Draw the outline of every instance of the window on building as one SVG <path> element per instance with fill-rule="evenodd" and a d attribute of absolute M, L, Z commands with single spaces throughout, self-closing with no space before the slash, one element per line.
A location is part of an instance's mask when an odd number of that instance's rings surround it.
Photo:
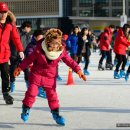
<path fill-rule="evenodd" d="M 105 6 L 109 6 L 109 0 L 95 0 L 94 3 L 98 5 L 101 5 L 107 7 Z"/>
<path fill-rule="evenodd" d="M 94 12 L 94 16 L 97 17 L 108 17 L 109 15 L 109 10 L 107 9 L 101 9 L 97 11 L 96 9 Z"/>
<path fill-rule="evenodd" d="M 122 14 L 122 9 L 112 9 L 112 16 L 115 17 L 120 17 Z"/>
<path fill-rule="evenodd" d="M 41 16 L 46 15 L 59 15 L 59 0 L 54 0 L 50 2 L 49 0 L 19 0 L 15 1 L 17 0 L 13 1 L 14 2 L 10 1 L 6 3 L 9 5 L 9 9 L 13 12 L 14 12 L 16 16 L 24 16 L 22 15 L 26 16 L 43 15 Z"/>
<path fill-rule="evenodd" d="M 73 0 L 72 3 L 72 7 L 76 7 L 77 6 L 76 1 L 77 0 Z"/>
<path fill-rule="evenodd" d="M 83 10 L 79 11 L 79 16 L 86 17 L 92 17 L 92 10 Z"/>
<path fill-rule="evenodd" d="M 72 12 L 72 16 L 76 16 L 77 14 L 76 15 L 76 10 L 73 10 Z"/>
<path fill-rule="evenodd" d="M 123 5 L 123 0 L 112 0 L 112 6 L 114 6 L 118 7 Z"/>
<path fill-rule="evenodd" d="M 93 0 L 79 0 L 79 6 L 82 7 L 88 7 L 92 6 L 93 2 Z"/>

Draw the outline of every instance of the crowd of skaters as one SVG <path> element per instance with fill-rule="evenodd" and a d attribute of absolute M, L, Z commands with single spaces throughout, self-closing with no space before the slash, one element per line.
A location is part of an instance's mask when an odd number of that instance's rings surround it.
<path fill-rule="evenodd" d="M 68 35 L 68 37 L 66 41 L 66 45 L 69 52 L 71 56 L 79 65 L 80 61 L 81 63 L 84 56 L 84 60 L 85 64 L 83 70 L 84 74 L 86 75 L 90 75 L 90 71 L 89 73 L 88 68 L 91 58 L 90 59 L 91 53 L 91 52 L 95 52 L 97 48 L 100 50 L 100 55 L 101 55 L 98 66 L 98 70 L 103 70 L 108 69 L 113 70 L 114 65 L 115 67 L 114 73 L 112 76 L 116 79 L 125 78 L 126 81 L 128 81 L 130 72 L 130 25 L 125 23 L 123 27 L 121 27 L 113 25 L 109 25 L 109 26 L 104 28 L 103 32 L 99 33 L 101 34 L 97 36 L 93 33 L 91 32 L 94 31 L 89 29 L 91 28 L 86 27 L 82 27 L 84 28 L 80 29 L 79 26 L 74 26 L 70 35 Z M 106 60 L 105 66 L 103 65 L 103 61 Z M 115 57 L 113 58 L 113 53 L 115 54 Z M 126 71 L 126 66 L 128 66 L 128 68 Z M 93 51 L 90 50 L 94 49 L 93 50 Z M 114 59 L 114 63 L 113 60 Z"/>
<path fill-rule="evenodd" d="M 105 68 L 112 70 L 112 69 L 115 64 L 116 67 L 114 71 L 114 78 L 118 79 L 123 78 L 127 81 L 129 78 L 130 68 L 130 64 L 126 61 L 130 61 L 130 25 L 126 24 L 122 27 L 117 27 L 116 29 L 114 25 L 107 26 L 102 33 L 98 36 L 95 35 L 90 28 L 86 27 L 81 28 L 81 30 L 79 26 L 74 26 L 69 35 L 63 33 L 58 29 L 50 29 L 45 32 L 41 29 L 35 30 L 32 34 L 31 31 L 32 25 L 30 21 L 24 21 L 19 29 L 17 29 L 16 24 L 16 19 L 14 15 L 8 8 L 7 4 L 3 2 L 0 2 L 0 33 L 1 37 L 0 50 L 0 67 L 2 83 L 2 89 L 3 97 L 7 105 L 8 104 L 13 104 L 13 97 L 8 92 L 14 92 L 15 88 L 15 79 L 23 69 L 24 73 L 24 79 L 26 84 L 27 90 L 23 102 L 21 118 L 25 121 L 28 120 L 31 107 L 35 101 L 35 97 L 38 96 L 45 98 L 47 97 L 48 102 L 51 112 L 56 123 L 61 125 L 65 125 L 65 121 L 63 117 L 59 115 L 59 101 L 57 97 L 56 88 L 56 80 L 62 80 L 58 72 L 58 64 L 61 60 L 73 69 L 79 76 L 81 78 L 86 81 L 86 75 L 90 75 L 89 67 L 91 52 L 92 47 L 94 53 L 98 47 L 99 48 L 101 57 L 99 61 L 98 68 L 100 70 L 104 70 L 103 64 L 103 60 L 106 59 L 106 63 Z M 84 64 L 83 73 L 79 65 L 84 58 Z M 114 63 L 112 61 L 112 51 L 114 51 L 115 55 Z M 48 70 L 48 74 L 42 69 L 42 65 Z M 128 70 L 124 70 L 127 63 L 128 65 Z M 41 83 L 38 79 L 36 82 L 37 77 L 43 80 Z M 49 66 L 45 65 L 49 63 Z M 51 75 L 49 73 L 51 69 Z M 43 61 L 40 60 L 43 58 Z M 48 80 L 45 78 L 48 77 Z M 35 69 L 38 67 L 39 69 Z M 40 83 L 36 83 L 39 81 Z M 47 75 L 42 74 L 44 73 Z M 38 58 L 41 57 L 41 59 Z"/>

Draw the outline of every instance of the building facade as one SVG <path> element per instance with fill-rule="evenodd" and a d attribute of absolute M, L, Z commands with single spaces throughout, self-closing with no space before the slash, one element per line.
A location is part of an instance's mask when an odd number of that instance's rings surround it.
<path fill-rule="evenodd" d="M 51 27 L 58 27 L 58 19 L 63 17 L 63 5 L 62 0 L 10 0 L 0 0 L 7 3 L 9 7 L 9 8 L 15 15 L 17 19 L 17 26 L 20 26 L 23 21 L 28 20 L 32 22 L 33 28 L 34 29 L 38 28 Z"/>
<path fill-rule="evenodd" d="M 127 20 L 129 24 L 130 20 L 130 0 L 73 0 L 72 3 L 72 16 L 69 16 L 69 17 L 72 21 L 72 23 L 81 26 L 90 26 L 93 30 L 98 31 L 105 29 L 103 28 L 111 24 L 113 24 L 119 26 L 120 26 L 121 19 L 120 17 L 122 16 L 123 12 L 123 1 L 125 1 L 125 13 L 127 16 Z"/>
<path fill-rule="evenodd" d="M 98 31 L 103 30 L 103 28 L 111 24 L 118 25 L 119 27 L 120 23 L 120 16 L 122 15 L 123 11 L 123 1 L 127 2 L 126 3 L 126 12 L 128 23 L 130 22 L 130 0 L 0 0 L 5 2 L 9 5 L 9 9 L 16 15 L 17 21 L 17 25 L 20 26 L 23 21 L 28 20 L 32 22 L 33 28 L 33 29 L 40 28 L 47 28 L 56 27 L 61 28 L 63 32 L 68 33 L 69 33 L 69 31 L 74 25 L 78 25 L 82 27 L 87 26 L 98 32 Z"/>

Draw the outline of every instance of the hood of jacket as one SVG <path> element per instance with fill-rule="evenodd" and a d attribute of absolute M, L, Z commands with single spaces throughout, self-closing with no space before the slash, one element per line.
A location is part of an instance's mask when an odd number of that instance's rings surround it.
<path fill-rule="evenodd" d="M 122 29 L 120 28 L 118 31 L 118 35 L 123 36 L 124 36 L 124 33 Z"/>
<path fill-rule="evenodd" d="M 16 22 L 16 18 L 14 14 L 13 14 L 9 9 L 8 14 L 6 19 L 7 23 L 11 23 Z"/>
<path fill-rule="evenodd" d="M 113 33 L 111 32 L 113 31 L 109 28 L 105 28 L 104 31 L 105 32 L 109 34 Z"/>

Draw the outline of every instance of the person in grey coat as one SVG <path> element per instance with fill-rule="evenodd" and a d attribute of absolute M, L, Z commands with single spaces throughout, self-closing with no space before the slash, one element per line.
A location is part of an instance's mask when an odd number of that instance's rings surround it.
<path fill-rule="evenodd" d="M 17 67 L 21 61 L 21 60 L 16 51 L 16 49 L 12 43 L 10 43 L 11 52 L 10 63 L 11 63 L 10 66 L 10 84 L 11 92 L 14 92 L 15 88 L 15 78 L 13 74 L 14 71 Z M 31 41 L 31 32 L 30 34 L 32 26 L 32 25 L 30 21 L 24 21 L 21 25 L 21 27 L 19 29 L 20 38 L 24 49 L 24 54 L 25 52 L 25 50 L 27 46 Z M 27 88 L 28 86 L 28 79 L 29 71 L 27 67 L 24 71 L 24 77 Z"/>

